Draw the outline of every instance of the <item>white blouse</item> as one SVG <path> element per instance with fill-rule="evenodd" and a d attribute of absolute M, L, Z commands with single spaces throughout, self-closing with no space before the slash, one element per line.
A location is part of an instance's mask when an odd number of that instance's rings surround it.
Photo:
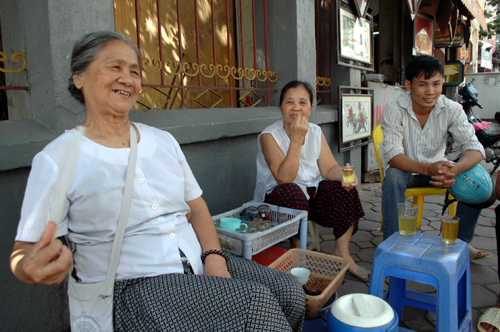
<path fill-rule="evenodd" d="M 201 197 L 202 191 L 194 177 L 177 141 L 168 132 L 137 123 L 140 136 L 130 212 L 116 276 L 116 280 L 183 272 L 178 247 L 182 250 L 189 259 L 196 274 L 202 274 L 201 247 L 191 225 L 186 218 L 189 208 L 186 202 Z M 126 148 L 118 149 L 106 147 L 86 138 L 81 138 L 75 169 L 67 195 L 65 210 L 67 214 L 58 227 L 57 236 L 67 235 L 74 248 L 74 267 L 81 282 L 98 282 L 105 279 L 113 240 L 121 205 L 130 149 Z M 37 242 L 46 227 L 49 202 L 53 194 L 65 150 L 72 137 L 79 134 L 73 129 L 63 134 L 48 145 L 34 158 L 24 198 L 16 241 Z"/>
<path fill-rule="evenodd" d="M 299 185 L 308 199 L 307 187 L 317 187 L 322 178 L 317 161 L 319 158 L 321 150 L 321 129 L 317 124 L 309 123 L 309 130 L 306 135 L 304 144 L 301 150 L 298 174 L 293 182 Z M 262 153 L 261 138 L 263 134 L 271 134 L 285 156 L 286 155 L 290 144 L 290 140 L 283 126 L 283 120 L 279 120 L 266 128 L 258 137 L 258 146 L 259 150 L 256 161 L 257 167 L 257 177 L 253 200 L 261 202 L 264 200 L 266 194 L 271 192 L 278 184 L 267 164 L 264 154 Z"/>

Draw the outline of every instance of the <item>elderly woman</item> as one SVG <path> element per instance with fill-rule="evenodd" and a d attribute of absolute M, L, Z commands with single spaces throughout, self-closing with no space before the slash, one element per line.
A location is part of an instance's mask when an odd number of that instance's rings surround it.
<path fill-rule="evenodd" d="M 356 188 L 358 184 L 357 178 L 352 185 L 343 183 L 341 168 L 335 159 L 319 126 L 308 122 L 313 106 L 313 89 L 307 82 L 291 81 L 281 90 L 280 105 L 283 118 L 265 129 L 258 137 L 257 177 L 254 200 L 291 208 L 309 211 L 309 218 L 322 226 L 331 227 L 336 238 L 334 250 L 332 254 L 347 259 L 350 263 L 349 271 L 362 281 L 369 281 L 369 271 L 355 263 L 349 252 L 349 244 L 351 237 L 356 231 L 359 220 L 364 214 Z M 299 247 L 298 236 L 291 238 L 293 247 Z"/>
<path fill-rule="evenodd" d="M 78 156 L 67 193 L 63 221 L 57 225 L 46 220 L 47 210 L 54 192 L 64 153 L 72 137 L 81 134 L 71 129 L 53 141 L 34 158 L 21 213 L 21 218 L 11 259 L 12 272 L 23 282 L 49 285 L 61 283 L 68 274 L 80 283 L 95 283 L 106 279 L 107 267 L 122 198 L 129 153 L 131 125 L 138 136 L 138 152 L 129 214 L 114 285 L 114 327 L 116 331 L 276 331 L 301 331 L 305 312 L 305 295 L 303 289 L 292 277 L 239 257 L 228 257 L 221 249 L 217 233 L 199 187 L 176 140 L 169 133 L 138 123 L 131 123 L 128 116 L 141 91 L 140 52 L 129 39 L 116 32 L 99 32 L 86 35 L 74 45 L 71 62 L 72 75 L 69 90 L 75 98 L 86 105 L 87 116 L 83 126 L 87 128 L 85 137 L 81 137 Z M 66 236 L 69 240 L 71 250 L 54 237 Z"/>

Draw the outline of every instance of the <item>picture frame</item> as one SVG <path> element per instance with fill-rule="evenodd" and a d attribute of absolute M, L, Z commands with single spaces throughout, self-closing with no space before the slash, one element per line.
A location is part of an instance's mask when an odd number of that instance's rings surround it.
<path fill-rule="evenodd" d="M 459 22 L 456 27 L 454 38 L 452 44 L 451 42 L 451 47 L 460 47 L 464 45 L 465 43 L 465 36 L 464 36 L 466 28 L 465 29 L 465 24 Z"/>
<path fill-rule="evenodd" d="M 436 27 L 435 30 L 435 35 L 434 39 L 435 47 L 438 48 L 442 48 L 451 47 L 451 32 L 452 26 L 451 28 L 451 23 L 448 23 L 446 28 L 443 32 L 440 27 Z"/>
<path fill-rule="evenodd" d="M 469 42 L 469 44 L 465 44 L 465 43 L 460 47 L 457 50 L 456 56 L 456 60 L 466 64 L 470 63 L 472 56 L 472 43 Z"/>
<path fill-rule="evenodd" d="M 373 89 L 356 87 L 339 86 L 339 114 L 338 118 L 339 130 L 339 152 L 341 152 L 369 144 L 372 140 L 371 135 L 373 128 L 373 100 L 374 94 Z"/>
<path fill-rule="evenodd" d="M 464 76 L 464 65 L 462 62 L 458 61 L 454 61 L 452 62 L 447 62 L 444 66 L 444 86 L 455 86 L 459 85 L 463 82 Z"/>
<path fill-rule="evenodd" d="M 338 7 L 337 14 L 337 64 L 368 71 L 374 71 L 374 67 L 373 42 L 372 38 L 373 34 L 373 19 L 370 15 L 366 14 L 366 18 L 359 18 L 351 11 L 349 7 L 340 2 L 337 2 Z"/>
<path fill-rule="evenodd" d="M 420 14 L 422 13 L 417 13 L 414 22 L 414 50 L 417 55 L 433 55 L 434 45 L 434 19 L 426 15 Z"/>
<path fill-rule="evenodd" d="M 452 17 L 447 25 L 447 27 L 443 32 L 440 27 L 436 26 L 435 31 L 435 37 L 434 39 L 436 48 L 459 47 L 465 44 L 466 36 L 468 33 L 466 25 L 463 23 L 458 21 L 453 13 Z"/>
<path fill-rule="evenodd" d="M 355 4 L 356 10 L 357 8 L 358 16 L 361 18 L 365 18 L 366 14 L 368 10 L 369 4 L 369 0 L 353 0 Z"/>

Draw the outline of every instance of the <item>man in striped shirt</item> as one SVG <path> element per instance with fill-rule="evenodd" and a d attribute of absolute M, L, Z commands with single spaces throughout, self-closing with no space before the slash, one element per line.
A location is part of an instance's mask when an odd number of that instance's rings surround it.
<path fill-rule="evenodd" d="M 441 95 L 443 89 L 444 69 L 440 61 L 431 56 L 417 56 L 407 64 L 405 85 L 408 92 L 387 106 L 380 122 L 384 134 L 383 151 L 383 160 L 389 164 L 383 184 L 383 202 L 382 207 L 384 240 L 398 230 L 398 217 L 397 204 L 405 201 L 404 193 L 408 187 L 431 186 L 442 188 L 450 188 L 455 182 L 455 177 L 462 172 L 471 168 L 477 164 L 485 157 L 483 147 L 476 138 L 473 126 L 469 123 L 461 105 Z M 459 203 L 457 209 L 457 214 L 461 219 L 458 237 L 467 242 L 471 242 L 480 211 Z M 445 157 L 446 144 L 448 132 L 452 135 L 454 141 L 461 149 L 461 158 L 455 163 L 448 161 Z M 489 254 L 481 250 L 474 259 L 479 259 Z"/>

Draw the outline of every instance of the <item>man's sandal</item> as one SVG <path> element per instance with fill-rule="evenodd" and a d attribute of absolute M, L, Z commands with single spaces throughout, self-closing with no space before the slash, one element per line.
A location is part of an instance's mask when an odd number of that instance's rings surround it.
<path fill-rule="evenodd" d="M 484 250 L 479 250 L 473 247 L 469 244 L 468 247 L 469 248 L 469 252 L 470 260 L 482 260 L 487 259 L 491 257 L 491 255 Z M 477 254 L 481 252 L 486 253 L 486 255 L 481 257 L 477 257 Z"/>
<path fill-rule="evenodd" d="M 484 332 L 488 331 L 481 325 L 481 323 L 485 323 L 490 325 L 494 327 L 499 331 L 500 331 L 500 308 L 492 307 L 486 310 L 483 315 L 479 317 L 477 328 L 479 332 Z"/>

